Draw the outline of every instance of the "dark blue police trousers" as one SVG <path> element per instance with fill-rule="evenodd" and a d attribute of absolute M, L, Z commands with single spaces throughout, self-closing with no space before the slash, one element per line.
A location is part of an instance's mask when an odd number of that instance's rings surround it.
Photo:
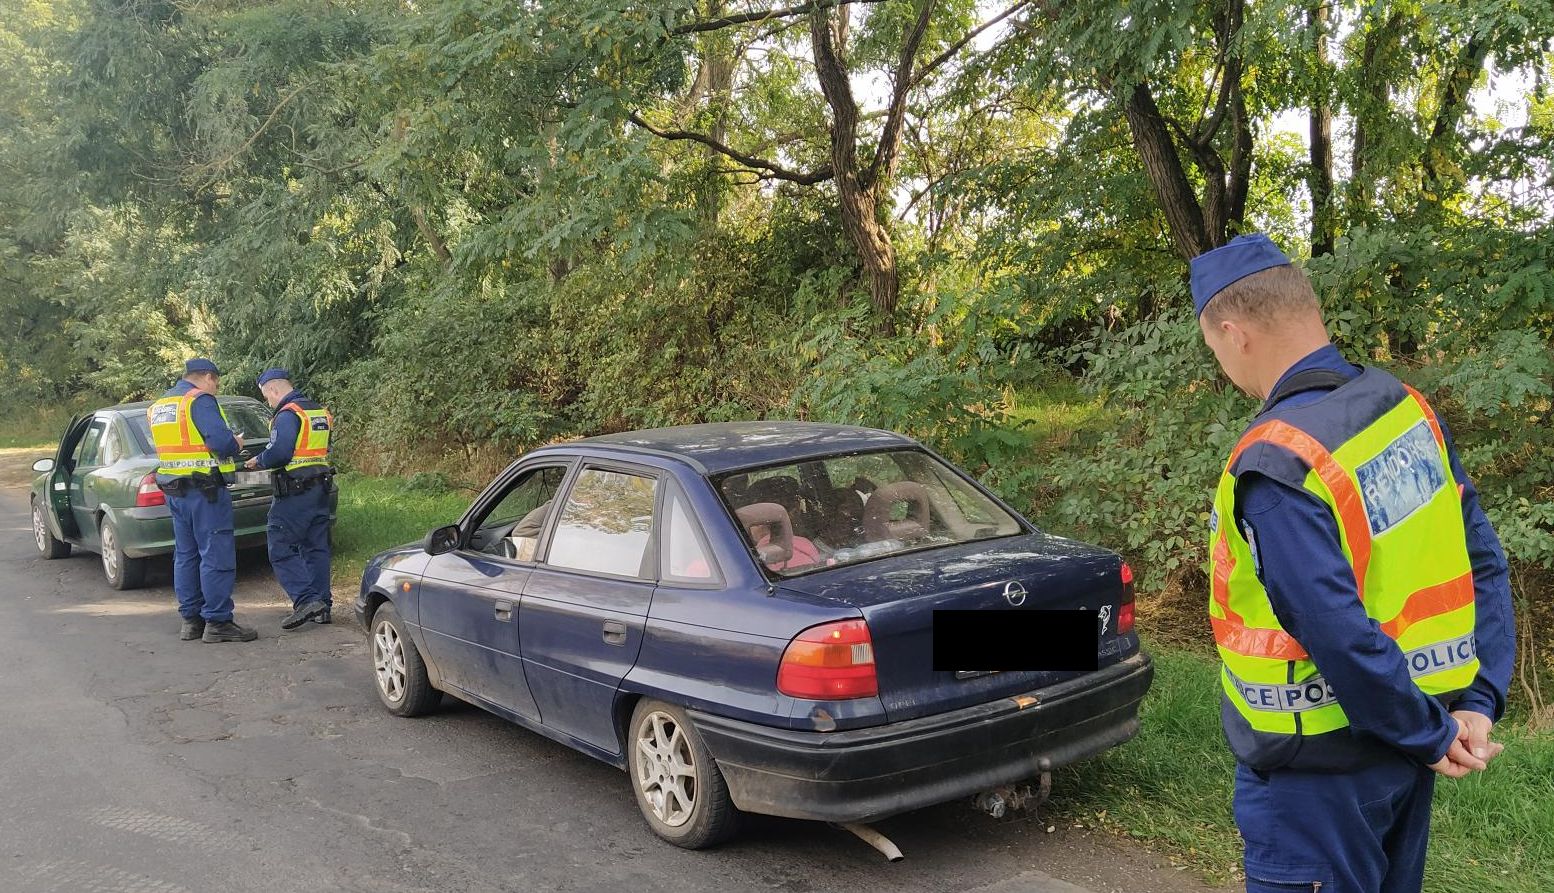
<path fill-rule="evenodd" d="M 201 617 L 208 622 L 228 622 L 232 620 L 234 607 L 232 595 L 235 579 L 236 563 L 233 508 L 230 493 L 224 485 L 214 489 L 215 499 L 211 502 L 200 490 L 191 488 L 182 495 L 168 495 L 166 501 L 173 521 L 175 545 L 173 568 L 173 582 L 181 617 L 190 620 Z"/>
<path fill-rule="evenodd" d="M 320 483 L 316 483 L 304 492 L 293 495 L 275 497 L 270 508 L 267 525 L 268 551 L 275 578 L 290 598 L 294 607 L 313 601 L 332 603 L 330 584 L 329 506 L 327 488 Z"/>
<path fill-rule="evenodd" d="M 1419 893 L 1422 883 L 1436 773 L 1399 753 L 1375 765 L 1343 774 L 1280 770 L 1259 773 L 1238 762 L 1235 779 L 1234 816 L 1245 842 L 1246 890 L 1250 893 L 1309 891 L 1316 893 Z"/>

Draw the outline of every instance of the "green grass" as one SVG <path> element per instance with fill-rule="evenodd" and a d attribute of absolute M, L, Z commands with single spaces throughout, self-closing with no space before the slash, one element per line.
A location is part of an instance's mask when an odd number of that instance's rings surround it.
<path fill-rule="evenodd" d="M 27 407 L 9 407 L 0 412 L 0 448 L 32 448 L 47 449 L 52 454 L 71 419 L 85 410 L 74 403 L 66 403 Z"/>
<path fill-rule="evenodd" d="M 1024 426 L 1041 442 L 1051 445 L 1060 445 L 1100 420 L 1102 407 L 1101 399 L 1097 396 L 1085 394 L 1074 379 L 1066 376 L 1055 376 L 1036 387 L 1014 393 L 1009 402 L 1009 416 L 1018 425 Z"/>
<path fill-rule="evenodd" d="M 335 530 L 334 570 L 337 579 L 353 593 L 365 562 L 381 550 L 421 539 L 433 528 L 457 521 L 473 499 L 474 493 L 447 489 L 434 483 L 418 486 L 415 479 L 369 477 L 348 472 L 337 477 L 339 492 Z"/>
<path fill-rule="evenodd" d="M 1143 729 L 1137 738 L 1100 758 L 1059 771 L 1050 808 L 1059 820 L 1103 827 L 1144 841 L 1217 883 L 1229 882 L 1239 868 L 1240 841 L 1230 814 L 1233 761 L 1219 729 L 1217 663 L 1199 655 L 1163 649 L 1156 652 L 1158 675 L 1143 708 Z M 1472 890 L 1476 893 L 1530 893 L 1547 889 L 1547 878 L 1554 876 L 1554 736 L 1504 728 L 1496 733 L 1507 749 L 1486 772 L 1455 781 L 1440 779 L 1437 789 L 1425 891 Z"/>

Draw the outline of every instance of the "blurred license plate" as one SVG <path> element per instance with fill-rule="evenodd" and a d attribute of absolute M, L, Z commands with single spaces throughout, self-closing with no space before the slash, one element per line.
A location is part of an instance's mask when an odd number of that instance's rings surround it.
<path fill-rule="evenodd" d="M 270 486 L 270 471 L 238 471 L 235 475 L 233 486 L 237 488 L 243 488 L 266 487 Z"/>

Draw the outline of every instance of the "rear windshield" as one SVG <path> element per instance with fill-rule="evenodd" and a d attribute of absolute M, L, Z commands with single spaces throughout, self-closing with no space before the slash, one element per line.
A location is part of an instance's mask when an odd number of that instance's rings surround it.
<path fill-rule="evenodd" d="M 1020 534 L 1021 522 L 935 457 L 916 449 L 885 452 L 831 457 L 727 475 L 717 481 L 718 488 L 765 567 L 781 577 L 922 549 Z"/>
<path fill-rule="evenodd" d="M 245 402 L 232 403 L 222 402 L 221 407 L 231 427 L 242 435 L 248 445 L 269 440 L 270 415 L 257 404 Z M 131 412 L 124 415 L 135 434 L 140 455 L 154 455 L 154 448 L 150 433 L 148 420 L 145 412 Z"/>

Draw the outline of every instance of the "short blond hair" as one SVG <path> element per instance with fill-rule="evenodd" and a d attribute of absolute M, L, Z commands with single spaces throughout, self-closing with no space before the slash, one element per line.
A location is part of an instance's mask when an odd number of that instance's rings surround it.
<path fill-rule="evenodd" d="M 1206 305 L 1202 315 L 1206 323 L 1213 325 L 1230 318 L 1252 321 L 1266 326 L 1283 320 L 1297 313 L 1320 313 L 1320 305 L 1310 281 L 1304 272 L 1291 263 L 1262 270 L 1231 283 L 1214 295 Z"/>

